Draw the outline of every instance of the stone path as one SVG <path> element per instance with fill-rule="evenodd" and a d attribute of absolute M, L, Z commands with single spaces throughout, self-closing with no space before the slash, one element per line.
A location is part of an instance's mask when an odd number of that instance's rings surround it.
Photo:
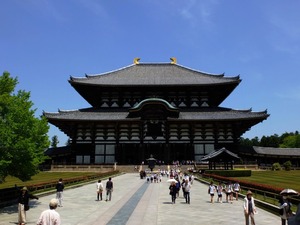
<path fill-rule="evenodd" d="M 81 187 L 65 190 L 64 194 L 63 207 L 59 207 L 57 210 L 61 216 L 62 221 L 62 225 L 99 225 L 103 224 L 126 225 L 165 225 L 169 224 L 176 225 L 200 225 L 210 225 L 214 224 L 225 225 L 245 225 L 242 205 L 243 203 L 242 199 L 233 202 L 233 204 L 225 203 L 210 203 L 210 197 L 207 193 L 208 186 L 199 182 L 195 181 L 192 187 L 191 194 L 191 204 L 186 204 L 181 192 L 180 197 L 176 199 L 176 204 L 171 204 L 171 199 L 168 188 L 167 177 L 163 178 L 162 183 L 146 183 L 145 179 L 140 179 L 138 174 L 126 174 L 112 178 L 114 185 L 114 191 L 112 194 L 112 201 L 96 201 L 96 183 L 88 184 Z M 31 207 L 27 214 L 27 224 L 35 224 L 41 212 L 48 208 L 48 202 L 56 195 L 52 195 L 41 197 L 38 201 L 31 200 Z M 17 205 L 0 209 L 0 225 L 17 224 Z M 255 216 L 256 224 L 280 224 L 280 217 L 258 208 L 258 212 Z M 107 179 L 103 181 L 104 186 Z"/>

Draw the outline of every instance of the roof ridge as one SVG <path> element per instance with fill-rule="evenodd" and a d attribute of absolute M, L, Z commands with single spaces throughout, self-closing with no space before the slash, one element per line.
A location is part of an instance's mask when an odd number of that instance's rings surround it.
<path fill-rule="evenodd" d="M 240 75 L 233 76 L 229 77 L 225 77 L 225 73 L 218 74 L 210 73 L 203 71 L 191 68 L 191 67 L 184 66 L 176 63 L 177 64 L 169 63 L 171 62 L 151 63 L 146 63 L 142 62 L 144 63 L 132 64 L 116 69 L 101 73 L 91 74 L 85 74 L 85 77 L 76 77 L 71 75 L 70 78 L 71 81 L 78 80 L 91 79 L 96 78 L 100 76 L 104 76 L 109 75 L 116 72 L 133 67 L 145 66 L 150 65 L 159 65 L 172 66 L 176 66 L 183 69 L 194 72 L 199 73 L 204 76 L 212 76 L 216 78 L 219 78 L 233 80 L 238 80 L 240 79 Z"/>

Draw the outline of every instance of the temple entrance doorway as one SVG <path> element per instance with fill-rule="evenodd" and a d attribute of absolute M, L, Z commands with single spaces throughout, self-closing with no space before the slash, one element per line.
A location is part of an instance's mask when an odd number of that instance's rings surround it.
<path fill-rule="evenodd" d="M 158 163 L 163 164 L 171 164 L 175 161 L 179 161 L 181 163 L 190 160 L 194 160 L 194 152 L 193 145 L 188 144 L 184 143 L 169 144 L 161 143 L 147 143 L 143 144 L 124 144 L 120 145 L 120 148 L 118 152 L 118 157 L 117 162 L 124 165 L 128 164 L 139 164 L 144 161 L 146 164 L 146 159 L 150 158 L 151 156 L 159 161 Z"/>

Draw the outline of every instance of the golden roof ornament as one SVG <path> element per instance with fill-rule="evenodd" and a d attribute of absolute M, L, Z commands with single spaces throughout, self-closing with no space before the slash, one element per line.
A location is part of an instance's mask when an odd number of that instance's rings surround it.
<path fill-rule="evenodd" d="M 139 62 L 140 58 L 134 58 L 134 61 L 133 61 L 135 65 L 139 64 Z"/>
<path fill-rule="evenodd" d="M 171 60 L 171 64 L 177 64 L 177 59 L 175 57 L 171 57 L 170 60 Z"/>

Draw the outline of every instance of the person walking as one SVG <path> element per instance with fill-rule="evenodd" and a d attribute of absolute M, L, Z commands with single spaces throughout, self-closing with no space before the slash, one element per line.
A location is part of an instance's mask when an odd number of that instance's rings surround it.
<path fill-rule="evenodd" d="M 185 190 L 184 189 L 185 179 L 183 179 L 181 183 L 181 187 L 183 194 L 184 199 L 185 197 Z"/>
<path fill-rule="evenodd" d="M 233 190 L 235 194 L 236 201 L 238 201 L 238 195 L 241 190 L 240 185 L 237 181 L 236 181 L 233 186 Z"/>
<path fill-rule="evenodd" d="M 63 207 L 62 203 L 63 197 L 64 183 L 63 185 L 62 179 L 61 177 L 56 185 L 56 198 L 58 201 L 58 205 L 59 207 Z"/>
<path fill-rule="evenodd" d="M 178 177 L 176 179 L 177 183 L 176 184 L 176 188 L 177 192 L 176 197 L 179 197 L 180 187 L 181 189 L 181 184 Z"/>
<path fill-rule="evenodd" d="M 293 214 L 291 209 L 292 205 L 290 201 L 289 200 L 287 195 L 283 194 L 280 199 L 279 202 L 279 211 L 281 219 L 281 223 L 282 225 L 286 225 L 287 223 L 287 221 Z"/>
<path fill-rule="evenodd" d="M 169 187 L 171 198 L 172 204 L 175 204 L 177 193 L 177 191 L 176 182 L 172 182 Z"/>
<path fill-rule="evenodd" d="M 54 198 L 55 199 L 51 199 L 49 205 L 49 209 L 46 210 L 42 212 L 36 224 L 37 225 L 61 225 L 61 221 L 59 213 L 54 210 L 57 208 L 58 204 L 58 200 Z"/>
<path fill-rule="evenodd" d="M 113 188 L 113 184 L 112 179 L 110 176 L 109 179 L 106 183 L 106 201 L 111 201 L 112 194 Z"/>
<path fill-rule="evenodd" d="M 185 199 L 187 204 L 190 204 L 190 197 L 191 183 L 190 184 L 189 180 L 185 180 L 185 184 L 184 182 L 183 187 L 185 195 Z"/>
<path fill-rule="evenodd" d="M 26 211 L 30 210 L 29 209 L 29 200 L 32 199 L 39 199 L 38 197 L 33 195 L 29 193 L 27 187 L 23 187 L 20 191 L 19 195 L 18 196 L 18 225 L 25 225 L 26 221 Z"/>
<path fill-rule="evenodd" d="M 211 180 L 208 190 L 208 194 L 210 194 L 210 202 L 213 203 L 214 203 L 214 193 L 216 192 L 216 188 L 212 181 Z"/>
<path fill-rule="evenodd" d="M 102 200 L 102 196 L 103 190 L 104 188 L 102 183 L 101 180 L 98 180 L 97 185 L 96 183 L 97 193 L 97 201 L 99 201 L 99 198 L 101 202 Z"/>
<path fill-rule="evenodd" d="M 217 199 L 219 203 L 222 203 L 222 199 L 223 187 L 221 182 L 220 181 L 217 187 L 217 191 L 218 199 Z"/>
<path fill-rule="evenodd" d="M 252 192 L 249 190 L 247 193 L 245 199 L 244 197 L 244 202 L 243 206 L 245 218 L 245 224 L 248 225 L 249 225 L 249 216 L 251 220 L 251 225 L 255 225 L 255 223 L 254 214 L 256 213 L 256 209 L 254 201 L 254 198 L 252 196 Z"/>
<path fill-rule="evenodd" d="M 232 184 L 230 181 L 226 186 L 226 190 L 225 188 L 226 194 L 226 202 L 230 202 L 232 205 L 233 201 L 233 191 Z"/>

